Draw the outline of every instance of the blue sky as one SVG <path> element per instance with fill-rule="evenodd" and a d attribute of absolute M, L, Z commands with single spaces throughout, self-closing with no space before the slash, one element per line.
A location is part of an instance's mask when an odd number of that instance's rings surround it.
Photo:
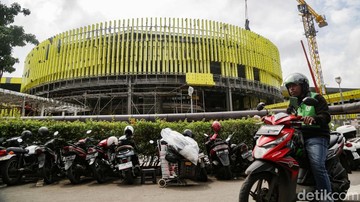
<path fill-rule="evenodd" d="M 8 5 L 17 1 L 21 6 L 31 10 L 31 15 L 24 17 L 20 15 L 16 18 L 15 24 L 24 26 L 26 32 L 35 34 L 40 42 L 59 33 L 75 28 L 106 21 L 142 17 L 177 17 L 214 20 L 244 27 L 245 15 L 245 0 L 121 0 L 5 0 L 1 1 Z M 318 14 L 325 15 L 329 26 L 321 28 L 315 27 L 318 31 L 316 40 L 317 40 L 324 81 L 325 85 L 331 87 L 338 87 L 334 79 L 338 76 L 342 77 L 341 87 L 350 88 L 360 88 L 360 0 L 305 0 Z M 273 42 L 279 49 L 282 69 L 284 78 L 292 72 L 302 72 L 310 78 L 310 75 L 301 45 L 300 40 L 304 41 L 308 52 L 301 17 L 298 13 L 296 0 L 248 0 L 248 13 L 251 31 L 259 34 Z M 27 54 L 34 46 L 28 44 L 26 47 L 14 48 L 13 56 L 20 58 L 20 63 L 16 65 L 17 72 L 3 75 L 18 77 L 22 75 L 24 60 Z"/>

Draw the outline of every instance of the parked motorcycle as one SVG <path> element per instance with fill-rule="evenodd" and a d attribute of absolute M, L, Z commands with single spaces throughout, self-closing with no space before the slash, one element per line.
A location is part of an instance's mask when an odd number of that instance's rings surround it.
<path fill-rule="evenodd" d="M 302 117 L 297 115 L 295 106 L 294 108 L 295 115 L 291 114 L 281 113 L 265 116 L 264 121 L 265 125 L 261 126 L 257 133 L 259 137 L 256 142 L 253 153 L 255 160 L 246 171 L 247 177 L 241 188 L 239 196 L 239 201 L 243 202 L 250 201 L 297 201 L 299 191 L 311 192 L 315 191 L 314 182 L 306 157 L 302 135 L 299 129 L 302 124 Z M 344 196 L 349 188 L 350 182 L 346 171 L 341 164 L 339 160 L 344 144 L 344 137 L 340 135 L 332 135 L 330 139 L 329 147 L 326 164 L 332 187 L 333 194 L 340 196 Z M 317 100 L 310 98 L 306 98 L 302 101 L 307 105 L 312 106 L 316 105 Z M 258 105 L 258 110 L 263 109 L 265 105 L 263 102 Z"/>
<path fill-rule="evenodd" d="M 116 163 L 115 167 L 117 172 L 124 180 L 127 184 L 132 184 L 134 183 L 134 179 L 141 175 L 141 169 L 137 154 L 133 145 L 128 144 L 127 137 L 124 135 L 119 138 L 119 145 L 116 149 Z"/>
<path fill-rule="evenodd" d="M 81 177 L 84 176 L 88 177 L 92 177 L 93 175 L 92 171 L 86 158 L 87 154 L 87 151 L 89 147 L 94 145 L 96 141 L 97 140 L 95 140 L 91 138 L 86 138 L 80 140 L 74 144 L 70 143 L 68 143 L 68 145 L 63 147 L 62 152 L 64 164 L 64 168 L 66 173 L 66 175 L 72 184 L 79 184 L 81 181 Z M 91 133 L 91 129 L 86 132 L 87 135 Z"/>
<path fill-rule="evenodd" d="M 359 156 L 360 150 L 358 138 L 356 138 L 356 128 L 353 126 L 348 125 L 344 125 L 337 128 L 335 133 L 339 133 L 343 135 L 344 136 L 346 140 L 344 148 L 345 157 L 341 160 L 348 162 L 347 163 L 349 166 L 348 170 L 357 170 L 360 164 L 360 154 Z"/>
<path fill-rule="evenodd" d="M 230 154 L 229 152 L 230 160 L 230 164 L 231 170 L 234 175 L 239 176 L 245 175 L 245 170 L 250 166 L 254 159 L 253 159 L 252 155 L 252 151 L 243 141 L 242 143 L 236 144 L 231 144 L 230 147 Z"/>
<path fill-rule="evenodd" d="M 230 167 L 230 163 L 229 152 L 230 154 L 229 142 L 232 136 L 232 134 L 228 136 L 228 137 L 225 141 L 220 138 L 216 138 L 212 139 L 206 134 L 203 134 L 206 136 L 206 140 L 205 144 L 208 156 L 211 163 L 211 166 L 213 171 L 218 179 L 228 180 L 232 178 L 232 172 Z"/>
<path fill-rule="evenodd" d="M 5 146 L 11 146 L 4 149 L 3 148 L 0 152 L 1 170 L 3 182 L 8 185 L 14 185 L 20 182 L 20 181 L 24 175 L 29 176 L 37 176 L 38 168 L 38 157 L 35 151 L 38 146 L 34 145 L 27 146 L 24 140 L 26 140 L 32 136 L 31 132 L 25 129 L 20 137 L 16 137 L 6 140 Z"/>
<path fill-rule="evenodd" d="M 59 137 L 59 132 L 57 131 L 53 133 L 53 138 L 49 140 L 43 145 L 39 146 L 36 150 L 37 155 L 38 153 L 39 169 L 39 174 L 43 179 L 46 184 L 51 184 L 57 180 L 57 178 L 61 178 L 61 177 L 65 176 L 65 167 L 64 163 L 62 159 L 62 148 L 68 144 L 65 140 Z"/>
<path fill-rule="evenodd" d="M 89 164 L 94 176 L 98 183 L 103 183 L 105 182 L 107 177 L 114 175 L 115 161 L 115 149 L 118 144 L 118 140 L 115 136 L 111 136 L 101 141 L 95 146 L 89 147 L 87 152 L 87 156 L 86 158 L 89 163 Z"/>

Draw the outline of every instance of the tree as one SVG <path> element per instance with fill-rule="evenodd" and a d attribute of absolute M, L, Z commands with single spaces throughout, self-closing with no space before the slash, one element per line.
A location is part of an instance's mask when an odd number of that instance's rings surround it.
<path fill-rule="evenodd" d="M 14 21 L 15 16 L 22 12 L 26 16 L 30 14 L 30 10 L 23 8 L 23 10 L 18 3 L 14 3 L 9 7 L 4 4 L 0 2 L 0 80 L 4 72 L 11 72 L 15 71 L 14 64 L 19 62 L 19 59 L 12 56 L 12 51 L 13 47 L 19 46 L 21 47 L 26 45 L 26 43 L 31 43 L 35 45 L 39 43 L 34 34 L 26 34 L 22 26 L 12 25 Z"/>

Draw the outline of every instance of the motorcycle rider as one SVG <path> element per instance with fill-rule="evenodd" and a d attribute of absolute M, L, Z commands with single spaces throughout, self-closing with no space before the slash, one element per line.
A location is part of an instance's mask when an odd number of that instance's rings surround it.
<path fill-rule="evenodd" d="M 286 78 L 284 82 L 290 96 L 298 97 L 298 110 L 297 108 L 298 115 L 302 115 L 304 125 L 301 129 L 304 138 L 304 142 L 311 169 L 316 183 L 316 189 L 322 193 L 331 193 L 331 185 L 328 173 L 325 164 L 328 148 L 330 137 L 330 130 L 328 125 L 331 120 L 328 105 L 325 99 L 322 95 L 309 91 L 309 80 L 303 74 L 297 73 L 293 73 Z M 301 102 L 306 97 L 310 97 L 315 99 L 319 102 L 314 106 L 308 106 Z M 290 105 L 287 111 L 291 111 Z"/>

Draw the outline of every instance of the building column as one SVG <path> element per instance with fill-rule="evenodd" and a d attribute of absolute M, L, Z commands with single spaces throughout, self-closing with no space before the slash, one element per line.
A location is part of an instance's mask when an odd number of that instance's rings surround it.
<path fill-rule="evenodd" d="M 228 85 L 226 93 L 227 100 L 226 98 L 227 111 L 233 111 L 232 96 L 232 92 L 229 79 L 227 79 L 227 87 Z"/>
<path fill-rule="evenodd" d="M 128 93 L 127 108 L 127 113 L 128 115 L 132 114 L 132 109 L 131 105 L 132 99 L 132 88 L 131 77 L 128 77 Z"/>

